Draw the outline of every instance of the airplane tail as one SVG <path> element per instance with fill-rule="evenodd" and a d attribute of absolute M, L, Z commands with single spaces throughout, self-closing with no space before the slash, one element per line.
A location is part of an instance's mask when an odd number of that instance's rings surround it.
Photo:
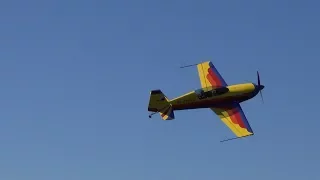
<path fill-rule="evenodd" d="M 169 99 L 163 94 L 161 90 L 152 90 L 150 93 L 150 98 L 149 102 L 148 111 L 154 112 L 153 114 L 158 112 L 163 120 L 172 120 L 175 118 L 173 109 Z M 151 118 L 151 114 L 149 117 Z"/>

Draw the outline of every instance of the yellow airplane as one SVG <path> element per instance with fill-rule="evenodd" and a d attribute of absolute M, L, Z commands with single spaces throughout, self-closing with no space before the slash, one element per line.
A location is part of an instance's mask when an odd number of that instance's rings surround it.
<path fill-rule="evenodd" d="M 161 90 L 152 90 L 150 93 L 150 98 L 148 107 L 148 111 L 154 112 L 148 116 L 150 117 L 158 112 L 163 120 L 175 120 L 174 111 L 181 110 L 204 108 L 209 108 L 216 114 L 217 114 L 222 121 L 222 122 L 238 137 L 226 140 L 230 140 L 250 136 L 254 134 L 240 105 L 241 103 L 254 97 L 260 92 L 261 97 L 263 101 L 263 97 L 261 91 L 265 87 L 260 82 L 259 72 L 257 72 L 258 84 L 251 83 L 247 83 L 231 85 L 227 85 L 227 84 L 210 60 L 202 63 L 196 64 L 201 84 L 201 88 L 187 93 L 171 100 L 164 95 Z"/>

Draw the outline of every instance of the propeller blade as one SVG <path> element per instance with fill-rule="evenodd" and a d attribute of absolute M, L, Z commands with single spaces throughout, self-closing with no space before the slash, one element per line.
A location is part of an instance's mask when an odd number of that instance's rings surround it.
<path fill-rule="evenodd" d="M 263 94 L 262 95 L 262 90 L 260 90 L 260 93 L 263 104 L 264 103 Z"/>
<path fill-rule="evenodd" d="M 260 87 L 260 78 L 258 70 L 257 72 L 258 84 Z"/>
<path fill-rule="evenodd" d="M 261 85 L 259 72 L 257 70 L 257 75 L 258 83 L 259 89 Z M 263 94 L 262 96 L 262 91 L 260 88 L 259 92 L 263 103 L 264 103 Z"/>

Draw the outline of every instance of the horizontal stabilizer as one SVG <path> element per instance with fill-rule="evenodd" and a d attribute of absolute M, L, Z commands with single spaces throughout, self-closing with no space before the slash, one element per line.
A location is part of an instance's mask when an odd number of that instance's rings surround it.
<path fill-rule="evenodd" d="M 173 105 L 169 105 L 168 107 L 164 109 L 159 112 L 161 116 L 162 119 L 165 120 L 173 120 L 175 118 L 174 113 L 172 106 Z"/>

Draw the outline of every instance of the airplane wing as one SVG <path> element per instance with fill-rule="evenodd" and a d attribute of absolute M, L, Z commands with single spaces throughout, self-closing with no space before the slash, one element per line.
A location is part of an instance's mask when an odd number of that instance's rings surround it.
<path fill-rule="evenodd" d="M 209 61 L 198 64 L 197 63 L 198 74 L 200 79 L 201 85 L 202 88 L 209 87 L 211 86 L 215 88 L 218 87 L 228 86 L 223 78 L 212 63 L 212 62 Z"/>
<path fill-rule="evenodd" d="M 248 122 L 246 117 L 239 103 L 235 103 L 221 108 L 209 108 L 216 113 L 223 122 L 238 138 L 248 136 L 255 134 L 254 133 L 250 126 L 249 122 Z"/>

